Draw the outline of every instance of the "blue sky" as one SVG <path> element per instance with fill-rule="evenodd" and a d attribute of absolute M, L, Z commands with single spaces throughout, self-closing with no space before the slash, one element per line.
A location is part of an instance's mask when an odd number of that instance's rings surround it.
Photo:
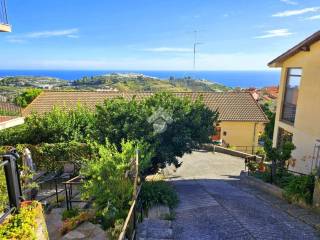
<path fill-rule="evenodd" d="M 198 30 L 198 41 L 203 44 L 198 45 L 197 70 L 260 70 L 267 69 L 266 64 L 275 57 L 316 31 L 320 30 L 320 4 L 319 0 L 210 0 L 105 0 L 30 0 L 26 1 L 16 0 L 7 0 L 9 20 L 13 27 L 13 33 L 0 33 L 0 69 L 65 69 L 138 70 L 192 70 L 193 55 L 192 50 L 194 39 L 194 30 Z"/>

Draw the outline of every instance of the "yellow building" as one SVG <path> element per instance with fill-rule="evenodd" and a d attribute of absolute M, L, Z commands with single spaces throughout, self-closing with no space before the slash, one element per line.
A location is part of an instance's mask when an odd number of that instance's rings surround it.
<path fill-rule="evenodd" d="M 259 135 L 263 132 L 265 124 L 268 120 L 258 104 L 249 92 L 224 92 L 220 93 L 212 92 L 175 92 L 173 94 L 179 97 L 187 97 L 194 100 L 201 96 L 208 109 L 219 111 L 219 123 L 217 135 L 213 137 L 215 141 L 218 141 L 227 146 L 231 146 L 240 151 L 253 152 L 257 150 Z M 72 108 L 79 104 L 86 106 L 93 109 L 97 104 L 102 104 L 104 100 L 120 96 L 125 98 L 130 99 L 134 96 L 139 100 L 154 94 L 149 92 L 134 93 L 108 92 L 82 91 L 44 91 L 26 108 L 23 111 L 23 116 L 27 116 L 33 112 L 43 114 L 50 111 L 54 106 Z"/>
<path fill-rule="evenodd" d="M 269 63 L 269 67 L 278 67 L 282 69 L 279 91 L 279 97 L 277 109 L 274 135 L 273 140 L 274 147 L 278 146 L 285 141 L 290 140 L 296 147 L 292 155 L 291 170 L 304 173 L 309 173 L 313 170 L 319 168 L 320 164 L 320 71 L 320 31 L 311 36 Z"/>

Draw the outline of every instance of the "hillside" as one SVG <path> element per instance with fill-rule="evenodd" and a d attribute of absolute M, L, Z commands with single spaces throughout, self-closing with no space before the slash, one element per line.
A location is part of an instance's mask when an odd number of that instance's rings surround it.
<path fill-rule="evenodd" d="M 92 89 L 122 91 L 186 91 L 226 91 L 232 89 L 223 85 L 212 83 L 208 81 L 191 79 L 190 77 L 184 78 L 166 80 L 162 80 L 157 78 L 146 76 L 139 74 L 118 74 L 113 74 L 101 76 L 89 77 L 85 77 L 72 83 L 72 87 L 83 89 Z"/>
<path fill-rule="evenodd" d="M 138 92 L 149 91 L 226 91 L 231 90 L 231 88 L 204 80 L 195 80 L 189 77 L 183 78 L 171 78 L 167 80 L 164 80 L 139 74 L 126 74 L 114 73 L 114 74 L 90 77 L 84 77 L 75 81 L 67 81 L 56 78 L 48 77 L 27 77 L 25 76 L 9 77 L 0 78 L 0 101 L 11 101 L 20 93 L 29 88 L 60 90 L 82 90 L 105 91 L 134 91 Z"/>

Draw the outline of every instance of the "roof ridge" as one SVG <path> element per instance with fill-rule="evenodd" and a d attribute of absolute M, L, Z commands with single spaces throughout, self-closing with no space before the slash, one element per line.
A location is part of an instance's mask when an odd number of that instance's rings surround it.
<path fill-rule="evenodd" d="M 320 40 L 320 31 L 317 31 L 302 41 L 295 45 L 291 48 L 270 62 L 268 64 L 269 67 L 277 67 L 276 65 L 277 63 L 281 63 L 285 61 L 292 56 L 296 55 L 298 53 L 304 49 L 301 49 L 305 46 L 309 47 L 316 42 Z"/>
<path fill-rule="evenodd" d="M 39 95 L 30 102 L 32 103 L 29 103 L 26 107 L 21 109 L 21 115 L 24 116 L 25 112 L 30 108 L 32 107 L 30 106 L 33 106 L 35 101 L 42 95 L 44 94 L 44 91 L 41 91 Z"/>
<path fill-rule="evenodd" d="M 263 114 L 266 121 L 269 122 L 269 119 L 268 118 L 262 109 L 260 105 L 261 104 L 257 104 L 259 103 L 254 99 L 253 95 L 249 92 L 248 92 L 255 103 L 258 107 L 262 114 Z"/>
<path fill-rule="evenodd" d="M 105 91 L 87 90 L 46 90 L 48 89 L 41 91 L 47 93 L 64 92 L 77 93 L 81 92 L 100 93 L 112 94 L 112 93 L 116 94 L 131 93 L 159 93 L 163 92 L 174 93 L 186 93 L 190 94 L 195 93 L 212 93 L 219 94 L 234 93 L 238 93 L 251 92 L 246 90 L 242 91 L 228 91 L 224 92 L 206 91 Z"/>
<path fill-rule="evenodd" d="M 204 104 L 206 104 L 210 109 L 215 110 L 218 108 L 220 113 L 220 120 L 227 121 L 263 122 L 267 122 L 267 118 L 261 108 L 253 97 L 250 91 L 215 92 L 201 91 L 197 92 L 170 92 L 178 97 L 189 97 L 193 99 L 202 95 Z M 71 108 L 80 103 L 89 107 L 93 107 L 107 99 L 111 99 L 118 96 L 122 96 L 129 99 L 136 95 L 140 99 L 150 96 L 156 92 L 109 92 L 83 91 L 51 91 L 44 91 L 29 104 L 23 111 L 23 116 L 27 115 L 31 112 L 39 112 L 39 114 L 47 112 L 53 107 L 51 106 L 66 104 Z"/>

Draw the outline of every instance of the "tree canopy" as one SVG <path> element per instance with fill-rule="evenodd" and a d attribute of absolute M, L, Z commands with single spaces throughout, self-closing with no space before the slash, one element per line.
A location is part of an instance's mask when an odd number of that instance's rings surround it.
<path fill-rule="evenodd" d="M 21 107 L 25 107 L 35 99 L 42 91 L 41 89 L 37 89 L 33 88 L 34 89 L 28 89 L 23 92 L 14 99 L 14 103 Z"/>
<path fill-rule="evenodd" d="M 159 93 L 142 100 L 134 98 L 129 100 L 122 98 L 118 98 L 106 100 L 102 105 L 96 107 L 96 111 L 92 111 L 80 106 L 72 110 L 55 108 L 50 112 L 41 116 L 36 114 L 27 117 L 24 125 L 0 132 L 0 141 L 2 145 L 13 145 L 21 143 L 37 144 L 44 143 L 52 143 L 76 141 L 85 143 L 94 141 L 104 145 L 107 141 L 121 151 L 122 141 L 134 141 L 138 143 L 148 145 L 149 151 L 152 152 L 152 165 L 154 170 L 167 164 L 174 164 L 179 167 L 178 158 L 198 147 L 201 144 L 211 142 L 210 138 L 214 133 L 214 126 L 218 118 L 218 113 L 207 108 L 200 98 L 194 101 L 188 98 L 180 98 L 168 93 Z"/>

